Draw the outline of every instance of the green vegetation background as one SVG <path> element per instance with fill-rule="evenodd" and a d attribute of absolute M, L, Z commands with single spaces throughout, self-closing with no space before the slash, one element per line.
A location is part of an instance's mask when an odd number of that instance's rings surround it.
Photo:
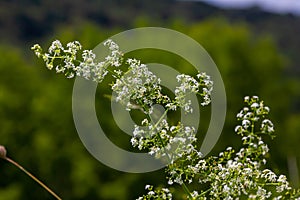
<path fill-rule="evenodd" d="M 197 40 L 210 54 L 219 68 L 225 84 L 228 101 L 228 111 L 223 133 L 211 155 L 216 154 L 228 146 L 241 147 L 240 138 L 234 134 L 233 130 L 236 124 L 235 116 L 241 107 L 244 95 L 259 95 L 271 108 L 271 118 L 275 124 L 277 136 L 270 144 L 269 166 L 277 172 L 286 174 L 295 186 L 299 186 L 299 177 L 289 173 L 288 161 L 296 158 L 299 171 L 300 161 L 299 141 L 300 119 L 300 67 L 299 60 L 300 44 L 299 33 L 300 18 L 290 15 L 276 15 L 264 12 L 256 8 L 245 10 L 222 10 L 200 3 L 187 3 L 168 0 L 164 1 L 128 1 L 122 0 L 110 1 L 106 0 L 72 1 L 46 1 L 36 0 L 14 1 L 2 0 L 0 6 L 0 144 L 5 145 L 10 156 L 39 177 L 64 199 L 94 199 L 115 200 L 134 199 L 144 193 L 144 184 L 165 185 L 164 170 L 143 174 L 129 174 L 116 171 L 100 163 L 89 154 L 79 139 L 73 122 L 71 104 L 73 80 L 68 80 L 63 77 L 47 70 L 42 62 L 36 59 L 30 49 L 33 44 L 39 42 L 44 47 L 48 46 L 53 39 L 60 39 L 65 43 L 76 39 L 80 41 L 85 48 L 92 48 L 113 34 L 132 28 L 147 26 L 160 26 L 178 30 Z M 0 200 L 53 199 L 44 190 L 14 167 L 0 160 Z M 110 139 L 123 148 L 129 148 L 129 138 L 115 126 L 109 108 L 110 101 L 103 94 L 110 94 L 107 85 L 102 84 L 98 87 L 96 103 L 99 119 L 108 133 Z M 146 62 L 154 62 L 167 64 L 185 73 L 191 73 L 191 66 L 184 60 L 166 52 L 145 50 L 130 54 Z M 209 107 L 201 111 L 201 126 L 198 134 L 200 143 L 209 122 Z"/>

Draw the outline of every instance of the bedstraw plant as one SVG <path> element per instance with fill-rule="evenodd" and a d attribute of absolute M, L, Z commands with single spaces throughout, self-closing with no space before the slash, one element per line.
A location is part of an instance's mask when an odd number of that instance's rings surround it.
<path fill-rule="evenodd" d="M 178 84 L 172 97 L 164 93 L 160 83 L 160 79 L 153 73 L 139 60 L 132 58 L 126 59 L 116 43 L 111 40 L 104 42 L 110 52 L 103 61 L 96 61 L 96 55 L 90 50 L 83 50 L 81 44 L 77 41 L 71 42 L 64 46 L 56 39 L 45 53 L 38 43 L 31 48 L 35 54 L 45 62 L 48 69 L 64 74 L 67 78 L 80 77 L 101 83 L 108 74 L 115 79 L 110 86 L 115 95 L 114 100 L 124 105 L 128 111 L 135 109 L 141 110 L 145 116 L 141 123 L 142 126 L 135 126 L 131 140 L 132 146 L 142 151 L 146 151 L 154 157 L 168 164 L 165 168 L 167 182 L 168 186 L 164 188 L 158 188 L 151 185 L 145 185 L 146 193 L 137 200 L 158 199 L 172 199 L 171 185 L 176 184 L 181 186 L 186 199 L 267 199 L 300 199 L 300 191 L 291 188 L 285 175 L 277 175 L 270 169 L 265 168 L 267 154 L 269 149 L 263 138 L 267 136 L 274 137 L 274 125 L 268 117 L 270 110 L 257 96 L 244 98 L 245 107 L 237 115 L 238 124 L 235 129 L 235 133 L 241 136 L 242 148 L 236 150 L 229 147 L 217 156 L 203 157 L 196 145 L 197 140 L 195 128 L 179 121 L 171 124 L 166 117 L 169 112 L 180 110 L 188 115 L 193 112 L 192 102 L 189 98 L 190 94 L 199 95 L 202 107 L 210 104 L 213 85 L 211 77 L 204 72 L 198 72 L 195 77 L 184 74 L 177 75 Z M 156 103 L 164 107 L 164 113 L 156 119 L 152 116 L 153 108 Z M 191 191 L 189 185 L 193 183 L 203 185 L 202 189 Z"/>

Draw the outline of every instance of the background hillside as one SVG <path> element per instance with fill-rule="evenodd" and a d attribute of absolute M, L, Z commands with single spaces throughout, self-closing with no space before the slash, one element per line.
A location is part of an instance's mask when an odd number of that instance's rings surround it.
<path fill-rule="evenodd" d="M 161 1 L 157 0 L 150 1 L 144 0 L 132 0 L 129 2 L 125 0 L 117 0 L 113 1 L 107 0 L 89 0 L 85 1 L 75 0 L 65 0 L 54 3 L 50 0 L 32 0 L 16 1 L 4 0 L 0 2 L 0 34 L 2 42 L 12 41 L 22 43 L 35 41 L 39 38 L 51 37 L 58 26 L 64 26 L 68 25 L 74 27 L 81 26 L 84 21 L 92 22 L 103 27 L 112 28 L 112 27 L 125 28 L 133 27 L 138 19 L 143 18 L 151 19 L 151 25 L 166 25 L 167 22 L 171 22 L 175 19 L 190 24 L 209 18 L 217 17 L 226 19 L 231 22 L 244 22 L 251 26 L 252 30 L 257 34 L 262 34 L 267 33 L 273 36 L 281 49 L 296 62 L 292 64 L 295 70 L 299 73 L 299 67 L 295 63 L 299 63 L 299 56 L 297 56 L 300 46 L 300 40 L 298 36 L 300 33 L 300 29 L 299 25 L 300 21 L 299 17 L 292 14 L 276 14 L 264 11 L 258 7 L 254 7 L 247 9 L 222 9 L 200 2 L 191 2 L 168 0 Z"/>

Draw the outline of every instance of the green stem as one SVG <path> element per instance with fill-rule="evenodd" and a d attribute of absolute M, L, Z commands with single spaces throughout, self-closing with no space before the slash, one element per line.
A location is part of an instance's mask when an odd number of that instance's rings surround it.
<path fill-rule="evenodd" d="M 64 56 L 57 56 L 53 55 L 55 56 L 48 56 L 48 58 L 55 59 L 61 59 L 66 57 Z"/>
<path fill-rule="evenodd" d="M 152 129 L 153 130 L 156 128 L 159 123 L 161 123 L 161 122 L 163 119 L 167 114 L 169 110 L 170 109 L 166 109 L 162 116 L 160 118 L 157 122 Z M 150 114 L 149 117 L 151 118 Z"/>
<path fill-rule="evenodd" d="M 255 123 L 253 119 L 251 126 L 251 133 L 254 134 L 254 130 L 255 124 L 253 123 Z"/>
<path fill-rule="evenodd" d="M 204 196 L 205 194 L 212 190 L 212 188 L 210 188 L 200 194 L 198 197 Z"/>
<path fill-rule="evenodd" d="M 189 190 L 185 183 L 183 181 L 182 185 L 181 185 L 184 191 L 188 196 L 191 200 L 193 199 L 193 198 L 190 191 Z M 170 109 L 166 109 L 162 116 L 160 118 L 154 126 L 152 130 L 154 130 L 163 119 L 167 114 L 169 110 Z M 158 137 L 163 146 L 165 146 L 164 142 L 161 137 L 159 133 L 158 132 Z M 171 159 L 170 157 L 167 153 L 167 157 L 170 163 Z M 147 115 L 151 118 L 149 119 L 152 119 L 150 115 Z"/>
<path fill-rule="evenodd" d="M 63 200 L 49 188 L 42 182 L 29 172 L 25 169 L 19 164 L 13 160 L 7 157 L 2 158 L 4 159 L 18 168 L 26 174 L 41 186 L 48 192 L 52 195 L 58 200 Z"/>
<path fill-rule="evenodd" d="M 281 184 L 279 183 L 266 183 L 265 185 L 272 186 L 276 186 Z M 263 186 L 265 184 L 260 184 Z"/>
<path fill-rule="evenodd" d="M 182 187 L 185 192 L 189 197 L 191 200 L 193 200 L 193 198 L 190 192 L 185 183 L 184 184 L 183 182 Z"/>

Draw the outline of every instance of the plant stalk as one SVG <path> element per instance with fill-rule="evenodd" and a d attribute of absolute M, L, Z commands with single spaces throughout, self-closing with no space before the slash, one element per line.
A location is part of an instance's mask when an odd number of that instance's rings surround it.
<path fill-rule="evenodd" d="M 48 192 L 52 195 L 58 200 L 63 200 L 49 188 L 42 182 L 37 178 L 25 169 L 19 164 L 13 160 L 7 157 L 2 158 L 12 164 L 18 168 L 26 174 L 41 186 Z"/>

